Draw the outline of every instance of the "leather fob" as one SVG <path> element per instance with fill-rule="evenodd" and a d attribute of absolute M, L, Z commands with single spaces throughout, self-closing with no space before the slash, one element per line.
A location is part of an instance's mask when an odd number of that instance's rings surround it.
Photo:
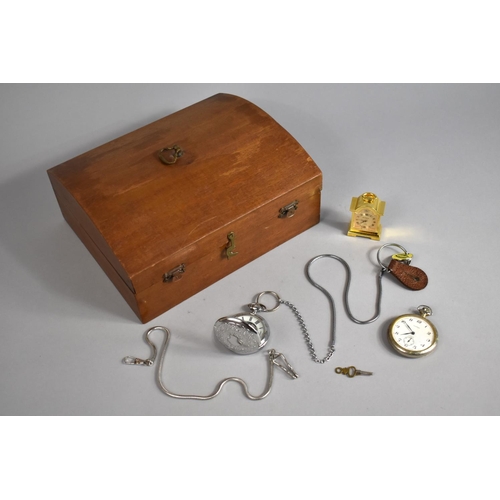
<path fill-rule="evenodd" d="M 388 267 L 391 273 L 405 286 L 413 290 L 420 290 L 426 287 L 428 283 L 428 278 L 425 272 L 419 268 L 394 259 L 392 259 Z"/>

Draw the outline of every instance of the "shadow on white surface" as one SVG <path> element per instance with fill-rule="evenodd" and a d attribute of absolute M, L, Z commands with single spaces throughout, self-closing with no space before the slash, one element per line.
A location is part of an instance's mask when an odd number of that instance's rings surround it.
<path fill-rule="evenodd" d="M 16 264 L 4 272 L 11 281 L 9 291 L 18 296 L 19 307 L 27 307 L 46 314 L 47 308 L 55 307 L 49 296 L 57 295 L 60 299 L 56 314 L 73 316 L 79 314 L 94 314 L 100 312 L 139 322 L 133 313 L 63 218 L 52 190 L 45 169 L 38 169 L 15 177 L 0 185 L 0 246 Z M 32 293 L 25 293 L 25 286 L 38 290 L 37 299 L 26 304 L 25 300 L 33 297 Z"/>

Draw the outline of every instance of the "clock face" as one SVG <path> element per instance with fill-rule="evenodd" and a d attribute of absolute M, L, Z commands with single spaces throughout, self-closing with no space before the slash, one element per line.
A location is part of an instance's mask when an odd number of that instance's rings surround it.
<path fill-rule="evenodd" d="M 367 231 L 376 231 L 378 223 L 378 217 L 374 212 L 369 209 L 364 208 L 357 212 L 353 214 L 353 227 L 360 230 Z"/>
<path fill-rule="evenodd" d="M 389 328 L 389 339 L 392 345 L 399 353 L 409 357 L 416 357 L 425 355 L 429 353 L 436 347 L 438 336 L 435 328 L 430 321 L 421 316 L 413 315 L 404 315 L 395 319 Z"/>
<path fill-rule="evenodd" d="M 214 326 L 214 332 L 217 339 L 225 346 L 229 349 L 239 354 L 248 354 L 253 353 L 262 348 L 267 342 L 269 338 L 269 325 L 264 319 L 257 315 L 248 313 L 244 313 L 235 316 L 222 318 L 217 321 Z"/>

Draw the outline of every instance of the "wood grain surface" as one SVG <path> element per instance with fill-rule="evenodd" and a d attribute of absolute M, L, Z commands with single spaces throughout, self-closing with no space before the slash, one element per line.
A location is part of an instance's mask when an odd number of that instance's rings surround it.
<path fill-rule="evenodd" d="M 319 222 L 322 175 L 319 168 L 295 139 L 264 111 L 248 101 L 233 95 L 218 94 L 105 144 L 49 170 L 48 174 L 64 217 L 142 321 L 148 321 L 280 244 Z M 174 165 L 164 165 L 157 156 L 160 149 L 177 145 L 184 151 Z M 180 264 L 185 264 L 186 271 L 178 281 L 164 283 L 163 275 Z M 280 208 L 296 200 L 300 201 L 295 215 L 290 218 L 278 218 Z M 237 255 L 227 260 L 224 252 L 230 231 L 235 233 Z"/>

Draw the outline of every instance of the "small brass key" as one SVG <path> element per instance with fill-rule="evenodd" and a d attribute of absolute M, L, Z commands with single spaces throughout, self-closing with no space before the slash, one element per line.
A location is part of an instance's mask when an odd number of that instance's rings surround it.
<path fill-rule="evenodd" d="M 350 378 L 352 378 L 359 375 L 370 376 L 374 374 L 372 372 L 362 371 L 357 369 L 353 366 L 352 366 L 345 368 L 339 367 L 335 368 L 335 372 L 338 374 L 342 374 L 346 375 Z"/>

